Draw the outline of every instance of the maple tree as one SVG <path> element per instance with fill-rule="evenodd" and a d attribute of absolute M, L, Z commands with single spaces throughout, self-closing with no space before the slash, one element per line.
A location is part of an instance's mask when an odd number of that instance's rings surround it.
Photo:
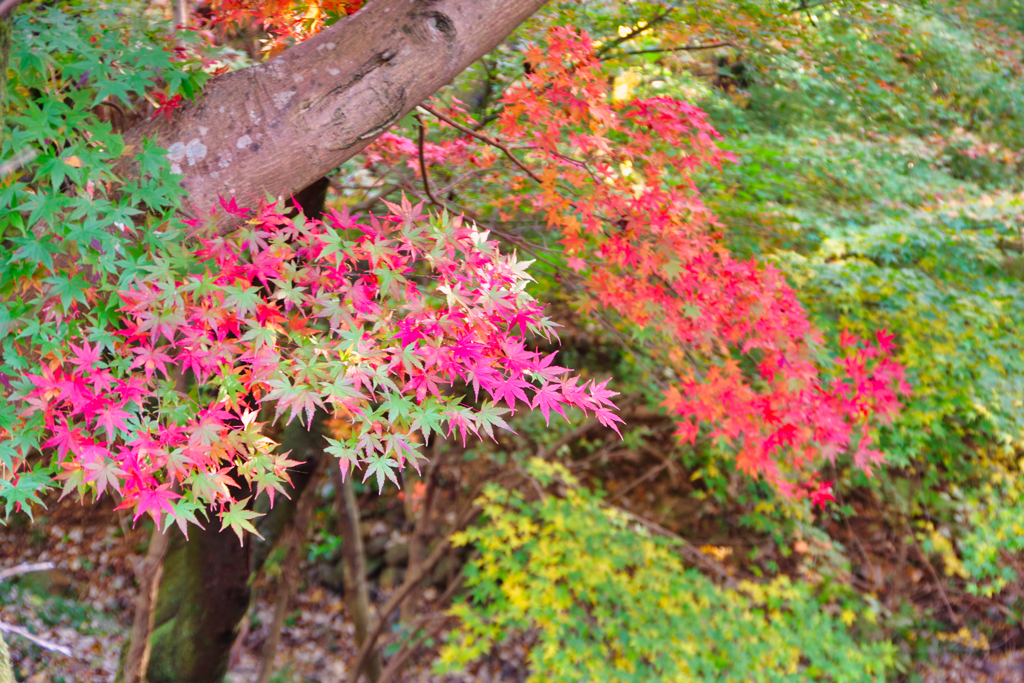
<path fill-rule="evenodd" d="M 18 349 L 18 365 L 37 357 L 40 369 L 10 383 L 18 416 L 4 427 L 11 490 L 35 495 L 43 471 L 64 482 L 64 493 L 113 490 L 139 515 L 197 523 L 196 513 L 212 506 L 239 536 L 250 526 L 231 493 L 240 478 L 259 493 L 281 491 L 290 462 L 261 431 L 258 407 L 268 400 L 291 419 L 327 406 L 361 425 L 351 441 L 330 446 L 344 467 L 361 463 L 380 485 L 417 452 L 407 431 L 487 434 L 505 425 L 498 402 L 514 413 L 517 400 L 564 416 L 563 405 L 594 411 L 603 424 L 615 427 L 606 385 L 563 378 L 567 371 L 524 347 L 524 334 L 549 335 L 553 327 L 523 288 L 528 277 L 515 257 L 499 257 L 495 244 L 456 217 L 427 228 L 429 218 L 407 202 L 366 223 L 335 212 L 325 222 L 284 219 L 274 202 L 247 212 L 229 199 L 217 206 L 244 226 L 228 237 L 206 237 L 204 217 L 185 221 L 202 246 L 179 249 L 168 244 L 131 269 L 102 264 L 119 281 L 104 300 L 78 267 L 18 286 L 39 292 L 32 302 L 61 333 L 61 347 Z M 713 438 L 734 445 L 738 469 L 767 479 L 787 496 L 799 495 L 805 465 L 855 445 L 854 462 L 867 472 L 881 459 L 863 425 L 892 416 L 904 385 L 887 336 L 863 347 L 848 339 L 847 379 L 830 383 L 820 377 L 811 354 L 821 342 L 782 276 L 771 267 L 735 260 L 719 242 L 716 223 L 701 202 L 691 176 L 696 168 L 729 161 L 713 142 L 718 136 L 698 108 L 667 98 L 609 105 L 590 39 L 571 29 L 555 28 L 546 47 L 526 53 L 531 69 L 521 86 L 508 90 L 497 127 L 510 143 L 524 142 L 543 167 L 536 173 L 517 160 L 520 186 L 536 180 L 536 189 L 495 203 L 502 214 L 533 207 L 559 235 L 569 269 L 580 275 L 596 301 L 580 300 L 585 311 L 598 303 L 632 325 L 656 329 L 680 383 L 666 391 L 666 408 L 680 416 L 679 435 L 692 442 L 703 424 Z M 451 163 L 447 147 L 484 166 L 495 157 L 458 139 L 436 148 L 434 163 Z M 440 389 L 457 383 L 493 400 L 475 407 Z M 29 454 L 38 447 L 55 453 L 50 465 L 28 472 Z M 388 135 L 379 154 L 401 154 L 403 140 Z M 758 389 L 739 367 L 744 357 L 757 363 Z M 431 303 L 425 283 L 436 279 L 440 302 Z M 297 35 L 287 22 L 272 27 L 285 39 Z M 7 494 L 7 511 L 22 503 L 26 494 Z M 100 260 L 115 247 L 97 248 Z M 694 366 L 691 352 L 708 359 Z"/>

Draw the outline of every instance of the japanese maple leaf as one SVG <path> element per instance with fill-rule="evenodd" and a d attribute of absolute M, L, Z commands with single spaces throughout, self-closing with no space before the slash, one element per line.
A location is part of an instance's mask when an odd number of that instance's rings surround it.
<path fill-rule="evenodd" d="M 545 424 L 549 426 L 549 416 L 551 411 L 556 412 L 564 418 L 568 420 L 563 410 L 562 405 L 565 401 L 557 385 L 551 384 L 546 384 L 536 390 L 531 406 L 534 410 L 539 407 L 545 420 Z"/>
<path fill-rule="evenodd" d="M 83 466 L 86 472 L 84 479 L 86 483 L 95 481 L 97 497 L 102 495 L 108 485 L 114 491 L 120 494 L 121 490 L 120 479 L 124 477 L 125 473 L 114 460 L 107 458 L 93 460 Z"/>
<path fill-rule="evenodd" d="M 83 374 L 87 374 L 94 364 L 100 361 L 101 357 L 101 349 L 99 345 L 91 348 L 87 340 L 81 347 L 73 345 L 69 346 L 74 356 L 68 362 L 77 367 L 79 372 Z"/>
<path fill-rule="evenodd" d="M 436 373 L 430 372 L 424 372 L 413 375 L 403 388 L 403 392 L 413 388 L 416 393 L 417 402 L 422 402 L 426 397 L 428 392 L 434 396 L 440 398 L 440 391 L 437 384 L 441 379 Z"/>
<path fill-rule="evenodd" d="M 606 408 L 598 407 L 594 409 L 595 416 L 602 425 L 613 430 L 621 437 L 621 433 L 616 423 L 624 424 L 624 420 L 611 410 Z"/>
<path fill-rule="evenodd" d="M 833 496 L 832 492 L 834 481 L 826 481 L 819 484 L 816 490 L 812 491 L 810 495 L 813 506 L 820 506 L 824 511 L 825 505 L 828 501 L 836 501 L 837 499 Z"/>
<path fill-rule="evenodd" d="M 161 115 L 164 115 L 171 122 L 173 111 L 181 106 L 182 102 L 182 97 L 179 93 L 169 97 L 163 93 L 158 92 L 152 93 L 158 104 L 150 119 L 155 119 Z"/>
<path fill-rule="evenodd" d="M 503 420 L 502 416 L 509 411 L 507 409 L 499 407 L 490 402 L 484 402 L 482 406 L 478 409 L 475 416 L 480 428 L 492 439 L 496 441 L 493 431 L 493 427 L 497 427 L 512 432 L 513 434 L 517 433 Z"/>
<path fill-rule="evenodd" d="M 596 383 L 592 384 L 590 391 L 591 396 L 597 405 L 614 408 L 614 404 L 610 400 L 611 397 L 618 395 L 618 392 L 607 390 L 606 386 L 610 380 L 606 380 L 600 383 Z"/>
<path fill-rule="evenodd" d="M 884 354 L 889 355 L 897 348 L 893 341 L 897 335 L 890 333 L 884 328 L 876 331 L 876 339 L 879 350 Z"/>
<path fill-rule="evenodd" d="M 510 372 L 518 374 L 526 370 L 530 369 L 537 354 L 525 349 L 525 343 L 520 340 L 512 340 L 502 343 L 502 349 L 505 355 L 505 367 Z"/>
<path fill-rule="evenodd" d="M 160 512 L 166 513 L 174 520 L 174 509 L 171 501 L 182 496 L 170 490 L 171 484 L 167 483 L 144 491 L 137 502 L 136 510 L 133 520 L 133 525 L 143 513 L 149 513 L 153 518 L 159 528 L 161 517 Z"/>
<path fill-rule="evenodd" d="M 555 381 L 557 377 L 570 371 L 569 369 L 552 364 L 558 353 L 552 353 L 547 356 L 542 358 L 538 356 L 535 364 L 530 370 L 534 375 L 548 382 Z"/>
<path fill-rule="evenodd" d="M 288 423 L 305 411 L 307 418 L 307 426 L 311 426 L 313 417 L 317 407 L 324 408 L 319 392 L 305 384 L 292 385 L 286 380 L 277 379 L 267 383 L 275 388 L 264 397 L 265 401 L 277 400 L 275 419 L 287 410 L 289 411 Z"/>
<path fill-rule="evenodd" d="M 117 429 L 127 432 L 128 428 L 124 420 L 132 415 L 122 409 L 124 404 L 117 404 L 111 403 L 107 405 L 95 415 L 97 426 L 102 427 L 105 431 L 109 442 L 115 438 Z"/>
<path fill-rule="evenodd" d="M 231 503 L 229 510 L 221 514 L 221 518 L 222 524 L 221 531 L 229 527 L 238 537 L 240 541 L 240 545 L 244 545 L 244 540 L 243 531 L 247 531 L 262 539 L 263 538 L 249 520 L 259 517 L 259 513 L 244 509 L 251 497 L 245 499 Z"/>
<path fill-rule="evenodd" d="M 72 429 L 66 420 L 54 425 L 53 430 L 53 436 L 43 444 L 47 447 L 54 446 L 58 446 L 58 454 L 61 459 L 70 451 L 75 454 L 80 448 L 82 444 L 86 441 L 86 437 L 81 429 Z"/>
<path fill-rule="evenodd" d="M 523 389 L 526 388 L 533 388 L 532 384 L 516 377 L 511 377 L 499 380 L 499 384 L 489 390 L 492 396 L 495 401 L 503 400 L 509 408 L 514 416 L 516 403 L 517 399 L 521 399 L 525 403 L 529 404 L 529 400 Z"/>
<path fill-rule="evenodd" d="M 132 363 L 131 368 L 143 367 L 147 381 L 151 379 L 154 372 L 158 368 L 167 378 L 169 375 L 166 364 L 174 361 L 171 357 L 163 352 L 168 346 L 157 348 L 150 346 L 143 346 L 130 349 L 138 356 Z"/>
<path fill-rule="evenodd" d="M 382 455 L 374 454 L 365 460 L 367 467 L 363 482 L 365 483 L 368 478 L 372 475 L 376 475 L 377 482 L 379 487 L 379 493 L 382 492 L 385 477 L 393 482 L 397 486 L 399 486 L 397 478 L 393 469 L 399 465 L 394 459 Z"/>

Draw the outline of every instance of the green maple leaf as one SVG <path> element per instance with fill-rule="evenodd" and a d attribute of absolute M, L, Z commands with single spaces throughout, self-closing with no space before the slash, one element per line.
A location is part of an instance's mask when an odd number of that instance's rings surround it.
<path fill-rule="evenodd" d="M 19 476 L 17 484 L 13 484 L 5 479 L 0 479 L 0 498 L 4 499 L 4 511 L 5 517 L 10 515 L 11 510 L 16 506 L 23 511 L 34 521 L 31 510 L 31 503 L 43 505 L 37 494 L 47 489 L 50 479 L 49 474 L 44 471 L 36 471 L 28 473 L 24 473 Z"/>
<path fill-rule="evenodd" d="M 59 276 L 55 276 L 47 278 L 43 281 L 52 285 L 51 293 L 60 296 L 62 305 L 66 308 L 70 305 L 72 301 L 77 301 L 83 304 L 87 302 L 86 291 L 90 289 L 90 283 L 79 275 L 75 275 L 70 278 Z"/>
<path fill-rule="evenodd" d="M 183 497 L 174 502 L 173 506 L 174 510 L 173 517 L 182 533 L 188 541 L 188 535 L 187 531 L 189 523 L 193 524 L 201 529 L 205 529 L 199 521 L 196 514 L 197 512 L 204 513 L 206 508 L 187 498 Z"/>
<path fill-rule="evenodd" d="M 410 426 L 410 431 L 418 430 L 423 434 L 425 443 L 429 442 L 431 432 L 442 433 L 442 424 L 445 420 L 444 413 L 448 407 L 439 404 L 434 397 L 430 397 L 421 404 L 412 408 L 411 416 L 413 420 Z"/>
<path fill-rule="evenodd" d="M 343 477 L 348 473 L 350 463 L 354 467 L 358 467 L 359 457 L 359 453 L 358 449 L 351 447 L 348 443 L 335 440 L 329 437 L 325 437 L 329 445 L 325 449 L 326 452 L 338 458 Z"/>
<path fill-rule="evenodd" d="M 476 413 L 476 418 L 479 425 L 492 440 L 494 440 L 493 427 L 497 427 L 512 432 L 513 434 L 517 433 L 500 417 L 510 411 L 506 408 L 499 407 L 490 401 L 486 401 Z"/>
<path fill-rule="evenodd" d="M 11 238 L 12 242 L 18 246 L 12 256 L 12 262 L 23 260 L 44 265 L 48 270 L 52 271 L 53 267 L 52 253 L 60 253 L 60 248 L 56 245 L 50 243 L 49 236 L 45 236 L 37 241 L 34 237 L 19 237 Z"/>
<path fill-rule="evenodd" d="M 364 484 L 371 475 L 376 475 L 380 494 L 382 491 L 385 478 L 390 479 L 397 487 L 399 484 L 394 469 L 398 465 L 397 461 L 389 457 L 374 453 L 366 460 L 367 464 L 367 468 L 363 480 Z"/>
<path fill-rule="evenodd" d="M 229 527 L 234 531 L 240 540 L 240 544 L 244 544 L 244 540 L 243 531 L 247 531 L 262 539 L 263 538 L 249 520 L 260 517 L 260 513 L 245 509 L 247 503 L 251 497 L 246 498 L 232 503 L 229 511 L 221 513 L 222 531 Z"/>

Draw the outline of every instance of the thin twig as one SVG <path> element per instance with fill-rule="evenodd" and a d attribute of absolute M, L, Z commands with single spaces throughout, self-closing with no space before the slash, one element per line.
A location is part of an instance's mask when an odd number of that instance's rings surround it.
<path fill-rule="evenodd" d="M 69 657 L 73 655 L 71 648 L 44 639 L 31 633 L 24 628 L 0 621 L 0 632 L 13 634 L 22 637 L 47 650 L 54 651 Z"/>
<path fill-rule="evenodd" d="M 31 163 L 39 154 L 38 150 L 31 148 L 25 148 L 14 157 L 7 161 L 0 164 L 0 177 L 5 176 Z"/>
<path fill-rule="evenodd" d="M 517 158 L 507 146 L 469 128 L 455 121 L 449 117 L 441 113 L 428 104 L 421 104 L 419 107 L 444 122 L 462 132 L 500 150 L 515 164 L 532 179 L 539 184 L 543 184 L 542 179 L 538 176 L 521 161 Z"/>
<path fill-rule="evenodd" d="M 55 562 L 45 562 L 21 564 L 4 570 L 0 570 L 0 582 L 5 581 L 10 578 L 22 574 L 50 570 L 56 567 Z"/>
<path fill-rule="evenodd" d="M 607 502 L 611 503 L 619 499 L 644 482 L 654 478 L 658 475 L 671 464 L 672 460 L 667 457 L 662 464 L 650 470 L 633 481 L 624 488 L 618 491 Z"/>
<path fill-rule="evenodd" d="M 439 202 L 431 190 L 425 159 L 424 149 L 425 141 L 425 125 L 420 115 L 417 111 L 415 115 L 418 125 L 418 156 L 421 173 L 421 177 L 424 190 L 427 196 L 433 204 L 443 209 L 444 205 Z"/>
<path fill-rule="evenodd" d="M 619 37 L 604 45 L 595 54 L 596 59 L 600 59 L 610 51 L 622 44 L 649 30 L 666 19 L 671 15 L 675 8 L 670 8 L 646 22 L 644 26 L 632 29 L 624 35 Z"/>
<path fill-rule="evenodd" d="M 609 505 L 610 508 L 615 510 L 657 534 L 672 540 L 679 548 L 684 558 L 718 575 L 728 587 L 734 588 L 738 587 L 738 582 L 725 566 L 703 553 L 684 538 L 654 522 L 615 505 Z"/>
<path fill-rule="evenodd" d="M 729 47 L 738 48 L 732 41 L 721 41 L 721 42 L 699 45 L 687 45 L 668 48 L 654 48 L 639 50 L 625 51 L 613 56 L 649 54 L 658 53 L 666 53 L 686 51 L 698 51 L 718 48 L 721 47 Z"/>

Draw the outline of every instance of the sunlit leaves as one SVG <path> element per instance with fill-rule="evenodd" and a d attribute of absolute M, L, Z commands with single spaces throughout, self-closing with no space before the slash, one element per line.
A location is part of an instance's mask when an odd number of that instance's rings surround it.
<path fill-rule="evenodd" d="M 243 532 L 251 533 L 261 538 L 263 538 L 252 524 L 251 520 L 260 516 L 259 514 L 245 508 L 249 498 L 230 503 L 230 509 L 220 515 L 222 523 L 221 530 L 229 528 L 238 536 L 241 545 L 245 542 Z"/>

